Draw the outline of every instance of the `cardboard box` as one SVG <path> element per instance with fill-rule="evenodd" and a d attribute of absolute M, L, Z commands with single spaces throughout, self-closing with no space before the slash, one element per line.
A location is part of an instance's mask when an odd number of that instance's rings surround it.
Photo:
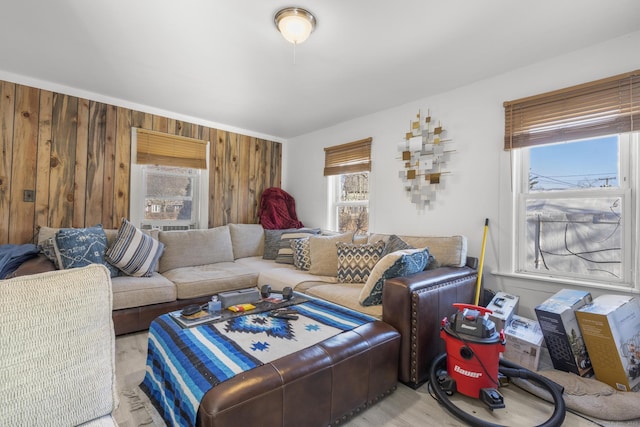
<path fill-rule="evenodd" d="M 575 314 L 576 310 L 592 302 L 592 295 L 586 291 L 563 289 L 535 308 L 535 312 L 554 368 L 560 370 L 574 373 L 581 376 L 591 376 L 593 371 L 589 357 Z"/>
<path fill-rule="evenodd" d="M 611 295 L 603 295 L 594 299 L 592 304 L 583 307 L 575 312 L 588 350 L 595 375 L 597 379 L 621 391 L 637 391 L 640 387 L 640 300 L 631 296 Z"/>
<path fill-rule="evenodd" d="M 506 345 L 503 357 L 508 360 L 532 371 L 536 371 L 538 369 L 543 340 L 543 333 L 537 321 L 520 316 L 514 314 L 504 329 L 506 337 Z"/>
<path fill-rule="evenodd" d="M 489 314 L 489 319 L 495 323 L 497 332 L 498 331 L 505 329 L 505 325 L 510 321 L 512 316 L 517 312 L 519 301 L 519 297 L 498 291 L 487 306 L 486 308 L 492 311 L 492 314 Z"/>

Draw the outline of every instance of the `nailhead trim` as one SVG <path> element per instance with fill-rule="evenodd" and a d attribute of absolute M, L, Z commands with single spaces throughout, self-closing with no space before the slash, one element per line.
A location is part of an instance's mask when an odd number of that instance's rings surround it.
<path fill-rule="evenodd" d="M 331 422 L 330 425 L 337 426 L 345 422 L 361 412 L 366 409 L 373 404 L 377 403 L 379 401 L 388 396 L 397 389 L 397 384 L 388 389 L 384 391 L 380 394 L 376 396 L 369 401 L 352 410 L 349 414 L 343 416 Z"/>

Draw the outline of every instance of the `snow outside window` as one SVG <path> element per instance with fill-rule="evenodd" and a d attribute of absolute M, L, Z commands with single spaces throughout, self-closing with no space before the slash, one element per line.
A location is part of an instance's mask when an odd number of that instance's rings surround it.
<path fill-rule="evenodd" d="M 637 134 L 621 134 L 561 143 L 536 146 L 513 151 L 516 182 L 514 194 L 515 232 L 513 243 L 515 251 L 515 270 L 519 273 L 588 281 L 604 286 L 611 285 L 633 287 L 636 281 L 634 260 L 635 234 L 638 217 L 637 203 L 632 197 L 638 188 L 637 169 L 638 159 Z"/>

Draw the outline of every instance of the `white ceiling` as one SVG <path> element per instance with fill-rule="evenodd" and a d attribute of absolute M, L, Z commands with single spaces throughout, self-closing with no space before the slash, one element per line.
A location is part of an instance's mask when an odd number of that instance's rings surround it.
<path fill-rule="evenodd" d="M 548 58 L 639 30 L 640 26 L 640 0 L 301 0 L 292 3 L 279 0 L 0 0 L 0 71 L 133 104 L 283 139 L 287 139 L 357 117 L 410 102 Z M 274 27 L 273 15 L 285 6 L 302 6 L 315 14 L 319 25 L 308 41 L 296 48 L 295 65 L 293 45 L 285 41 Z"/>

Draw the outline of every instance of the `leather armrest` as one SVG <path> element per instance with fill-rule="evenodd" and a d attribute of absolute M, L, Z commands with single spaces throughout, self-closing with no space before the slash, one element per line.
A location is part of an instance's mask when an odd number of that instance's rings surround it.
<path fill-rule="evenodd" d="M 416 388 L 428 379 L 429 367 L 433 359 L 445 349 L 439 334 L 442 319 L 452 313 L 452 303 L 473 303 L 477 278 L 477 270 L 467 267 L 441 267 L 436 269 L 424 271 L 413 275 L 386 280 L 383 289 L 383 321 L 389 324 L 401 333 L 401 341 L 399 367 L 399 381 Z"/>
<path fill-rule="evenodd" d="M 7 279 L 11 278 L 16 277 L 34 274 L 52 271 L 56 271 L 55 265 L 47 257 L 42 254 L 40 254 L 22 263 L 13 273 L 6 277 Z"/>

